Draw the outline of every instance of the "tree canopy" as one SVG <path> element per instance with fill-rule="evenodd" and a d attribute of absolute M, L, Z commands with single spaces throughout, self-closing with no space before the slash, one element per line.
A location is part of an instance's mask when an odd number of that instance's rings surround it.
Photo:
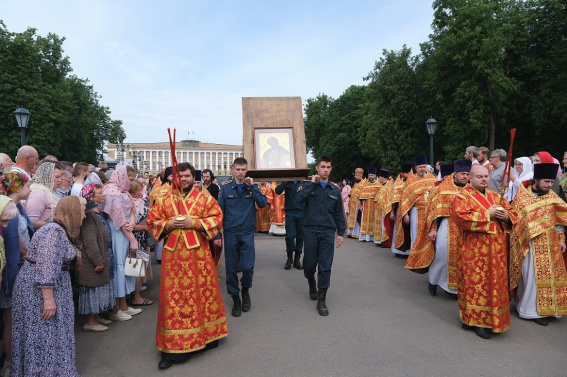
<path fill-rule="evenodd" d="M 51 33 L 44 37 L 37 35 L 35 29 L 29 28 L 21 33 L 9 32 L 3 22 L 0 20 L 0 134 L 0 150 L 14 157 L 20 145 L 20 134 L 12 113 L 21 106 L 32 112 L 26 135 L 26 143 L 35 147 L 41 157 L 50 154 L 67 161 L 83 161 L 93 163 L 101 159 L 106 141 L 115 142 L 122 142 L 125 137 L 122 121 L 110 119 L 110 109 L 99 103 L 100 96 L 89 83 L 88 79 L 83 79 L 71 74 L 72 70 L 69 58 L 64 56 L 63 43 L 65 39 Z"/>
<path fill-rule="evenodd" d="M 315 99 L 307 98 L 305 115 L 307 145 L 316 158 L 325 151 L 324 146 L 344 143 L 342 134 L 358 137 L 358 148 L 350 149 L 339 158 L 350 160 L 340 163 L 350 167 L 372 164 L 398 172 L 401 163 L 411 162 L 411 157 L 418 154 L 429 154 L 429 140 L 424 123 L 431 116 L 439 123 L 435 137 L 435 159 L 447 161 L 462 158 L 466 147 L 472 145 L 508 149 L 511 128 L 517 128 L 514 156 L 528 156 L 539 150 L 546 150 L 558 157 L 566 149 L 560 136 L 567 125 L 567 0 L 434 0 L 433 7 L 432 31 L 416 56 L 405 45 L 398 51 L 384 51 L 371 72 L 364 78 L 369 82 L 365 89 L 357 86 L 357 92 L 365 94 L 366 100 L 358 100 L 359 106 L 344 107 L 342 112 L 332 111 L 335 100 L 322 93 Z M 340 124 L 340 134 L 332 128 L 332 124 Z M 343 177 L 350 177 L 352 173 L 340 171 Z M 324 128 L 332 130 L 335 134 L 323 133 Z M 352 112 L 350 116 L 343 111 L 348 108 Z M 307 132 L 308 125 L 317 127 Z"/>

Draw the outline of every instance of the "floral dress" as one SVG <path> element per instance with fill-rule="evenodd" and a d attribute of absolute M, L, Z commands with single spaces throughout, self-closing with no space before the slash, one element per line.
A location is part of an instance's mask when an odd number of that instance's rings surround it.
<path fill-rule="evenodd" d="M 75 364 L 74 309 L 70 277 L 68 270 L 77 253 L 64 231 L 58 224 L 51 222 L 38 229 L 31 241 L 26 261 L 20 270 L 16 279 L 12 296 L 12 346 L 13 354 L 11 370 L 11 376 L 78 376 Z M 44 304 L 41 288 L 52 288 L 56 307 L 56 315 L 47 321 L 42 319 Z"/>

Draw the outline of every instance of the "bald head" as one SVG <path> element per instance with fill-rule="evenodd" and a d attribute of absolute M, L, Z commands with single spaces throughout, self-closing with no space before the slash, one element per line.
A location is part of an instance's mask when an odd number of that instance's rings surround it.
<path fill-rule="evenodd" d="M 24 145 L 18 150 L 16 160 L 15 166 L 27 172 L 28 174 L 33 175 L 35 172 L 39 163 L 39 156 L 37 150 L 33 147 L 28 145 Z"/>
<path fill-rule="evenodd" d="M 487 168 L 479 164 L 475 164 L 471 166 L 470 175 L 470 183 L 475 189 L 482 190 L 486 189 L 488 187 L 489 179 L 489 173 Z"/>
<path fill-rule="evenodd" d="M 0 171 L 3 172 L 7 172 L 11 169 L 14 164 L 15 163 L 11 160 L 10 156 L 4 153 L 0 153 Z"/>

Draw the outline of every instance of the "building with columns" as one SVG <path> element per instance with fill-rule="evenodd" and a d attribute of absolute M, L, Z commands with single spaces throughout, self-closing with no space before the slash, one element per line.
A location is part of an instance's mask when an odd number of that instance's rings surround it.
<path fill-rule="evenodd" d="M 201 170 L 208 168 L 211 169 L 216 176 L 226 176 L 230 175 L 230 166 L 235 158 L 239 157 L 243 157 L 243 147 L 238 145 L 234 145 L 207 143 L 194 140 L 184 140 L 176 143 L 176 153 L 178 163 L 185 162 L 191 163 L 196 169 Z M 140 172 L 150 172 L 150 174 L 156 174 L 160 172 L 162 168 L 172 165 L 171 155 L 169 142 L 159 142 L 155 143 L 139 143 L 117 144 L 107 143 L 107 156 L 120 162 L 131 161 L 134 168 Z"/>

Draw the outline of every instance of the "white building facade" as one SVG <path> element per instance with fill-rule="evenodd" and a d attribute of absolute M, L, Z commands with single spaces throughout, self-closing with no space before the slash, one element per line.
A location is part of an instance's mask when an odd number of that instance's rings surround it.
<path fill-rule="evenodd" d="M 243 146 L 235 145 L 205 143 L 193 140 L 181 141 L 176 143 L 176 154 L 178 163 L 185 162 L 190 162 L 197 170 L 211 169 L 216 176 L 225 176 L 230 175 L 230 166 L 236 157 L 243 157 Z M 131 159 L 133 167 L 139 172 L 148 172 L 152 174 L 160 173 L 161 169 L 172 165 L 172 160 L 169 142 L 161 143 L 149 143 L 107 144 L 107 152 L 108 156 L 122 162 L 126 159 Z"/>

